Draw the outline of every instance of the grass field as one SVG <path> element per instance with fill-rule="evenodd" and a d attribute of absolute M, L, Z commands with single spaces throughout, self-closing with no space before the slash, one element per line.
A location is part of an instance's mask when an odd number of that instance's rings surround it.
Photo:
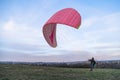
<path fill-rule="evenodd" d="M 92 71 L 88 71 L 90 70 L 86 68 L 66 68 L 50 67 L 38 66 L 26 65 L 14 64 L 16 65 L 4 64 L 0 64 L 0 80 L 120 80 L 120 69 L 95 69 L 95 70 L 91 72 Z"/>

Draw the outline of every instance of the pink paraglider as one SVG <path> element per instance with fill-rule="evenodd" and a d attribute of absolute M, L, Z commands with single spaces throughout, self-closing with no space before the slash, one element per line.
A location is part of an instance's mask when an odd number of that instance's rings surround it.
<path fill-rule="evenodd" d="M 57 46 L 56 35 L 56 28 L 57 24 L 64 24 L 72 27 L 78 29 L 81 24 L 81 16 L 80 15 L 75 9 L 71 8 L 67 8 L 63 9 L 57 12 L 47 21 L 43 27 L 43 33 L 44 37 L 49 45 L 52 47 L 56 47 Z"/>

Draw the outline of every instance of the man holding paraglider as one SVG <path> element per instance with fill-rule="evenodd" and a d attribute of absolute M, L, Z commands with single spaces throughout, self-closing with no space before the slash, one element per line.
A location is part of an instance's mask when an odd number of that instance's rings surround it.
<path fill-rule="evenodd" d="M 90 63 L 91 63 L 90 67 L 90 71 L 93 71 L 94 65 L 95 67 L 96 61 L 95 62 L 94 57 L 91 58 L 93 59 L 89 59 Z"/>

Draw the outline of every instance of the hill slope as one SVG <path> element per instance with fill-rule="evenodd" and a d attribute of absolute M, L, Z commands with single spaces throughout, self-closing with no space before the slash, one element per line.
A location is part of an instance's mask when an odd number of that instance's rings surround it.
<path fill-rule="evenodd" d="M 91 72 L 88 68 L 68 68 L 52 67 L 47 67 L 43 66 L 31 65 L 15 64 L 0 64 L 0 80 L 120 80 L 120 78 L 119 73 L 120 75 L 120 69 L 95 69 L 95 70 Z"/>

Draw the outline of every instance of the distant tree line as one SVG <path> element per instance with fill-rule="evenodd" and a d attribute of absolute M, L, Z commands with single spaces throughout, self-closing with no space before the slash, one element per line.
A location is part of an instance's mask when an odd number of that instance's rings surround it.
<path fill-rule="evenodd" d="M 90 66 L 90 62 L 88 61 L 78 61 L 76 62 L 0 62 L 0 64 L 14 64 L 12 65 L 16 64 L 27 65 L 32 65 L 35 66 L 33 65 L 37 66 L 35 65 L 40 66 L 46 66 L 57 67 L 61 67 L 74 68 L 89 68 Z M 98 68 L 109 68 L 120 69 L 120 60 L 113 60 L 109 61 L 97 61 L 97 63 L 95 67 Z"/>

